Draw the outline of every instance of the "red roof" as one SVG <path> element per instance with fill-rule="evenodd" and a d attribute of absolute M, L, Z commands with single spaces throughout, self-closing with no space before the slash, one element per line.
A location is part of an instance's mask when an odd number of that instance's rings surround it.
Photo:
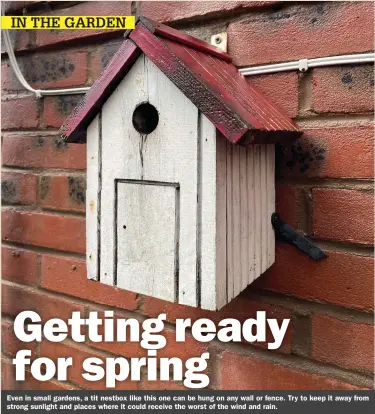
<path fill-rule="evenodd" d="M 86 129 L 100 110 L 102 106 L 125 76 L 139 56 L 143 53 L 181 90 L 230 142 L 245 145 L 256 143 L 271 143 L 295 139 L 301 134 L 291 120 L 254 85 L 241 74 L 231 62 L 231 57 L 214 46 L 169 27 L 141 17 L 134 30 L 127 32 L 124 42 L 101 75 L 65 122 L 61 128 L 62 135 L 69 143 L 85 138 Z"/>

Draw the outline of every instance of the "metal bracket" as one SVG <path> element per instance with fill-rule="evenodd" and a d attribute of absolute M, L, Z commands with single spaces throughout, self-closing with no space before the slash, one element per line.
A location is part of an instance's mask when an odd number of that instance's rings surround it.
<path fill-rule="evenodd" d="M 299 71 L 304 72 L 306 72 L 308 69 L 308 59 L 302 59 L 298 61 L 298 67 Z"/>
<path fill-rule="evenodd" d="M 306 237 L 300 234 L 282 220 L 280 216 L 277 213 L 273 213 L 271 217 L 271 222 L 274 229 L 276 238 L 289 244 L 293 245 L 306 254 L 313 260 L 318 261 L 328 257 L 328 255 L 324 252 L 310 240 Z"/>
<path fill-rule="evenodd" d="M 215 46 L 225 52 L 227 52 L 227 43 L 228 37 L 227 32 L 221 32 L 223 33 L 216 34 L 212 36 L 210 41 L 211 45 Z"/>

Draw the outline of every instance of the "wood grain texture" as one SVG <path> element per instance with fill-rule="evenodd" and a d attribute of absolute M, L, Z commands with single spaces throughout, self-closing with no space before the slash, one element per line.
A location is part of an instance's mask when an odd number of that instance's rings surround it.
<path fill-rule="evenodd" d="M 234 298 L 234 251 L 235 245 L 234 235 L 234 231 L 233 204 L 233 145 L 228 142 L 227 141 L 226 156 L 226 214 L 227 218 L 226 222 L 227 244 L 227 304 Z"/>
<path fill-rule="evenodd" d="M 162 184 L 142 180 L 138 181 L 117 182 L 117 218 L 116 222 L 117 232 L 117 286 L 132 291 L 170 301 L 175 301 L 176 247 L 176 223 L 178 219 L 179 211 L 176 211 L 176 202 L 178 187 L 171 183 Z"/>
<path fill-rule="evenodd" d="M 217 292 L 216 309 L 220 309 L 227 304 L 227 259 L 227 189 L 227 141 L 225 137 L 216 131 L 216 227 L 216 286 Z"/>
<path fill-rule="evenodd" d="M 134 109 L 139 103 L 148 100 L 147 87 L 147 78 L 145 78 L 145 65 L 144 58 L 140 57 L 116 90 L 112 94 L 102 109 L 102 182 L 101 205 L 101 246 L 100 281 L 111 285 L 115 285 L 115 264 L 116 260 L 115 243 L 115 235 L 116 231 L 114 219 L 115 205 L 115 179 L 142 179 L 142 169 L 139 145 L 141 141 L 140 135 L 133 127 L 131 122 Z"/>
<path fill-rule="evenodd" d="M 218 249 L 216 232 L 218 231 L 217 220 L 216 197 L 217 189 L 216 148 L 217 144 L 216 139 L 216 128 L 200 111 L 198 120 L 199 138 L 198 144 L 200 148 L 198 152 L 199 160 L 199 169 L 198 202 L 200 207 L 198 213 L 200 217 L 198 221 L 199 225 L 198 231 L 200 263 L 200 289 L 197 291 L 200 296 L 198 300 L 202 308 L 216 311 L 218 296 L 223 294 L 219 290 L 225 282 L 226 276 L 226 272 L 222 269 L 218 273 L 216 265 L 218 258 L 217 249 Z"/>
<path fill-rule="evenodd" d="M 267 229 L 268 235 L 267 234 L 268 246 L 268 258 L 267 269 L 275 262 L 275 236 L 273 228 L 271 222 L 270 218 L 275 211 L 275 145 L 271 144 L 268 144 L 266 149 L 267 153 L 267 209 L 268 225 Z"/>
<path fill-rule="evenodd" d="M 101 129 L 100 114 L 97 115 L 88 128 L 87 132 L 89 140 L 87 144 L 87 180 L 86 203 L 86 239 L 87 275 L 89 280 L 99 280 L 99 274 L 100 246 L 99 242 L 100 224 L 100 204 L 101 178 L 100 174 L 101 170 L 101 150 L 100 141 Z"/>
<path fill-rule="evenodd" d="M 143 146 L 142 156 L 143 162 L 142 179 L 158 181 L 178 182 L 180 186 L 179 261 L 179 268 L 178 299 L 180 303 L 192 306 L 197 306 L 197 244 L 197 227 L 198 223 L 197 212 L 198 166 L 198 108 L 146 57 L 145 76 L 147 80 L 147 90 L 149 103 L 155 106 L 159 113 L 159 125 L 154 132 L 148 135 Z"/>

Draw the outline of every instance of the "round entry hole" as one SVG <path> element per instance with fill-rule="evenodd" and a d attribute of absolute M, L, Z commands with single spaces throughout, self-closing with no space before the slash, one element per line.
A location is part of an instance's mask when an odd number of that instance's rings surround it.
<path fill-rule="evenodd" d="M 159 116 L 158 112 L 154 106 L 148 103 L 143 103 L 136 107 L 133 113 L 132 122 L 134 127 L 139 133 L 144 134 L 148 134 L 154 131 L 158 124 L 159 120 Z"/>

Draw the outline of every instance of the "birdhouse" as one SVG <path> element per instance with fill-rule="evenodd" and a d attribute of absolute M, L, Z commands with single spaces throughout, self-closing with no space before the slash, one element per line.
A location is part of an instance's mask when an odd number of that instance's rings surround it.
<path fill-rule="evenodd" d="M 87 142 L 87 270 L 89 279 L 156 298 L 211 310 L 221 309 L 272 265 L 275 259 L 275 244 L 271 216 L 275 209 L 274 143 L 294 140 L 300 133 L 289 118 L 232 65 L 230 56 L 217 48 L 169 27 L 141 18 L 134 29 L 125 34 L 125 40 L 102 74 L 64 124 L 61 131 L 66 142 Z"/>

